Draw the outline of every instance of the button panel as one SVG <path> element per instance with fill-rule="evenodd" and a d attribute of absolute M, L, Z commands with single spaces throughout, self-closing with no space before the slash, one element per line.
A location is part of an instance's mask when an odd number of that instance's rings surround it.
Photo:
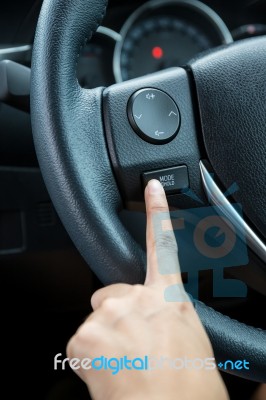
<path fill-rule="evenodd" d="M 172 98 L 167 94 L 161 90 L 150 88 L 142 89 L 133 94 L 130 99 L 128 105 L 128 117 L 132 127 L 139 136 L 146 141 L 155 144 L 163 144 L 172 140 L 176 135 L 180 127 L 180 115 L 178 107 Z"/>
<path fill-rule="evenodd" d="M 189 183 L 188 170 L 187 166 L 183 165 L 184 166 L 180 166 L 164 169 L 143 173 L 142 177 L 144 186 L 145 187 L 151 179 L 156 179 L 160 181 L 165 190 L 166 194 L 172 194 L 179 193 L 185 191 L 189 188 Z"/>

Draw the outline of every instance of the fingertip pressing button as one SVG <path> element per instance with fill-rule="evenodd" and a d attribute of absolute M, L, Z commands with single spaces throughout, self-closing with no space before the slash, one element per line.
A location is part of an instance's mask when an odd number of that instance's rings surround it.
<path fill-rule="evenodd" d="M 174 194 L 179 193 L 185 191 L 189 188 L 189 182 L 188 169 L 186 165 L 185 165 L 164 169 L 146 172 L 142 176 L 144 186 L 145 188 L 150 180 L 155 179 L 159 180 L 165 190 L 166 194 Z"/>

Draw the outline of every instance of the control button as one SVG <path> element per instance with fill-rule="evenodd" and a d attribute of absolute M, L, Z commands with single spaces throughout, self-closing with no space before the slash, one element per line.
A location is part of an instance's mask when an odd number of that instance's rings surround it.
<path fill-rule="evenodd" d="M 151 179 L 156 179 L 160 181 L 165 190 L 166 194 L 172 194 L 179 193 L 189 188 L 189 183 L 188 170 L 187 166 L 182 166 L 174 167 L 170 168 L 148 172 L 143 173 L 142 177 L 144 186 L 145 187 Z"/>
<path fill-rule="evenodd" d="M 163 144 L 172 140 L 178 132 L 180 125 L 180 115 L 178 107 L 172 98 L 164 92 L 158 89 L 146 88 L 147 89 L 142 89 L 133 94 L 130 99 L 128 105 L 128 117 L 132 127 L 141 138 L 153 144 Z"/>

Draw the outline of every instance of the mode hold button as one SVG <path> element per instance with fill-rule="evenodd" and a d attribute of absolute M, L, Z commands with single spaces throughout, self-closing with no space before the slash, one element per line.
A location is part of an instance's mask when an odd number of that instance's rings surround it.
<path fill-rule="evenodd" d="M 165 190 L 166 194 L 172 194 L 179 193 L 189 188 L 189 183 L 188 170 L 187 166 L 183 165 L 183 166 L 172 167 L 172 168 L 158 170 L 154 171 L 146 172 L 142 175 L 144 187 L 147 185 L 150 180 L 155 179 L 159 180 Z"/>

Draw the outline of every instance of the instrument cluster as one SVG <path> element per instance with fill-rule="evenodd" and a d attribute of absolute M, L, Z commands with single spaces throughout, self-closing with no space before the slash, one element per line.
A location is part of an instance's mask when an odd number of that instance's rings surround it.
<path fill-rule="evenodd" d="M 115 8 L 119 11 L 117 19 L 114 9 L 107 10 L 107 17 L 92 39 L 83 49 L 78 65 L 78 78 L 82 87 L 89 88 L 104 86 L 123 81 L 172 67 L 185 65 L 191 59 L 200 53 L 218 46 L 229 44 L 234 41 L 266 34 L 266 18 L 264 24 L 259 11 L 254 13 L 254 3 L 261 3 L 260 1 L 242 2 L 236 8 L 236 2 L 231 9 L 230 2 L 224 1 L 223 8 L 211 7 L 218 3 L 210 0 L 207 4 L 197 0 L 150 0 L 138 5 L 128 13 L 123 14 L 123 7 L 121 3 Z"/>

